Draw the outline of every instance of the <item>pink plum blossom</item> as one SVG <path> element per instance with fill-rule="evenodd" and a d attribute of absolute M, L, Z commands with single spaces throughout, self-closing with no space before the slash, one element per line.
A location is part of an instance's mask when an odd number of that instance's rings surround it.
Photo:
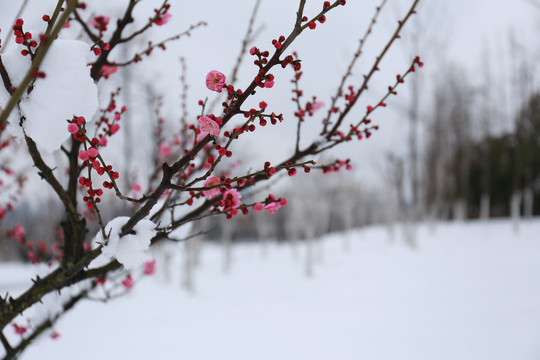
<path fill-rule="evenodd" d="M 159 144 L 158 151 L 161 157 L 163 158 L 167 158 L 172 155 L 172 150 L 170 146 L 163 144 Z"/>
<path fill-rule="evenodd" d="M 12 233 L 12 236 L 16 238 L 21 244 L 24 244 L 24 239 L 25 231 L 24 227 L 19 224 L 16 224 L 14 229 Z"/>
<path fill-rule="evenodd" d="M 224 209 L 227 210 L 237 208 L 242 203 L 240 202 L 241 194 L 235 189 L 231 189 L 226 191 L 223 195 Z"/>
<path fill-rule="evenodd" d="M 314 103 L 313 102 L 311 109 L 311 111 L 315 111 L 323 107 L 326 104 L 322 101 L 318 101 Z"/>
<path fill-rule="evenodd" d="M 154 22 L 156 25 L 161 26 L 167 23 L 171 17 L 171 14 L 167 13 L 164 14 Z"/>
<path fill-rule="evenodd" d="M 10 324 L 13 326 L 15 333 L 22 336 L 25 332 L 26 334 L 27 328 L 24 326 L 19 326 L 18 324 L 14 323 Z"/>
<path fill-rule="evenodd" d="M 107 80 L 109 77 L 109 76 L 117 72 L 118 71 L 118 67 L 116 66 L 103 65 L 102 70 L 101 68 L 101 73 Z"/>
<path fill-rule="evenodd" d="M 273 214 L 277 212 L 277 211 L 281 206 L 281 204 L 277 202 L 274 202 L 267 204 L 265 207 L 270 214 Z"/>
<path fill-rule="evenodd" d="M 83 150 L 82 150 L 80 151 L 79 152 L 78 157 L 83 161 L 85 161 L 89 159 L 89 155 L 87 151 Z"/>
<path fill-rule="evenodd" d="M 68 126 L 68 132 L 72 134 L 78 133 L 79 129 L 78 125 L 74 123 L 70 123 Z"/>
<path fill-rule="evenodd" d="M 206 85 L 208 89 L 213 91 L 220 92 L 221 92 L 223 88 L 225 85 L 226 78 L 224 74 L 218 71 L 214 70 L 212 70 L 207 74 L 206 79 Z"/>
<path fill-rule="evenodd" d="M 120 125 L 116 123 L 112 124 L 112 125 L 110 129 L 111 134 L 115 134 L 120 128 Z"/>
<path fill-rule="evenodd" d="M 106 16 L 102 15 L 98 15 L 100 16 L 96 16 L 90 20 L 89 24 L 93 27 L 97 29 L 101 32 L 103 32 L 107 30 L 107 25 L 109 24 L 110 18 Z"/>
<path fill-rule="evenodd" d="M 272 88 L 274 85 L 274 81 L 267 80 L 269 81 L 266 81 L 264 85 L 266 89 L 267 88 Z"/>
<path fill-rule="evenodd" d="M 261 211 L 262 211 L 263 207 L 264 206 L 260 203 L 256 203 L 253 207 L 253 211 L 257 213 Z"/>
<path fill-rule="evenodd" d="M 150 261 L 144 263 L 144 270 L 143 270 L 145 275 L 151 275 L 155 272 L 155 268 L 156 260 L 154 259 Z"/>
<path fill-rule="evenodd" d="M 131 288 L 133 286 L 134 282 L 133 277 L 132 279 L 131 275 L 128 275 L 122 282 L 121 280 L 122 285 L 127 289 Z"/>
<path fill-rule="evenodd" d="M 219 187 L 214 189 L 206 190 L 202 191 L 203 195 L 208 199 L 212 199 L 220 194 L 220 191 Z M 204 187 L 208 187 L 212 186 L 219 185 L 221 182 L 219 178 L 215 176 L 211 176 L 205 181 L 204 186 Z"/>
<path fill-rule="evenodd" d="M 140 193 L 142 191 L 142 187 L 140 183 L 138 182 L 134 182 L 131 187 L 131 191 L 134 193 Z"/>
<path fill-rule="evenodd" d="M 92 147 L 88 149 L 87 152 L 90 157 L 94 158 L 98 156 L 99 152 L 96 148 Z"/>
<path fill-rule="evenodd" d="M 201 134 L 209 134 L 213 136 L 218 136 L 220 133 L 220 128 L 218 124 L 213 120 L 208 117 L 204 116 L 203 116 L 198 119 L 198 123 L 200 127 L 201 131 Z"/>

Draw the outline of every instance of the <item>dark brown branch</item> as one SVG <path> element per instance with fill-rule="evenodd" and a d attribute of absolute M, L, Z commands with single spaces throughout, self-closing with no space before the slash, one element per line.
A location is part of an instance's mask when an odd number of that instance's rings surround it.
<path fill-rule="evenodd" d="M 29 136 L 25 135 L 25 139 L 27 144 L 29 153 L 42 178 L 49 183 L 64 205 L 66 217 L 62 224 L 65 234 L 64 253 L 63 262 L 66 264 L 75 261 L 82 255 L 84 236 L 86 232 L 85 221 L 79 217 L 76 207 L 78 162 L 77 157 L 79 146 L 77 141 L 73 140 L 72 149 L 69 156 L 70 162 L 69 172 L 70 178 L 67 192 L 56 178 L 53 173 L 52 169 L 45 163 L 39 152 L 35 143 Z"/>
<path fill-rule="evenodd" d="M 5 65 L 3 63 L 1 55 L 0 58 L 0 73 L 4 86 L 9 93 L 13 87 L 6 68 L 5 69 Z"/>
<path fill-rule="evenodd" d="M 100 247 L 91 251 L 85 253 L 79 261 L 69 266 L 69 268 L 59 267 L 44 278 L 37 279 L 29 289 L 15 299 L 9 298 L 7 302 L 0 303 L 0 328 L 4 328 L 8 324 L 19 314 L 33 305 L 37 302 L 44 296 L 49 293 L 56 290 L 60 290 L 67 286 L 74 284 L 80 281 L 80 277 L 83 269 L 102 252 Z"/>
<path fill-rule="evenodd" d="M 25 140 L 28 147 L 28 151 L 36 167 L 39 171 L 41 178 L 48 182 L 56 193 L 64 205 L 67 211 L 76 211 L 73 204 L 71 203 L 68 195 L 62 186 L 56 178 L 53 173 L 52 169 L 45 163 L 38 150 L 35 142 L 29 136 L 25 135 Z"/>
<path fill-rule="evenodd" d="M 11 346 L 5 337 L 2 331 L 0 331 L 0 340 L 2 344 L 3 345 L 7 355 L 8 355 L 14 352 L 13 348 Z"/>
<path fill-rule="evenodd" d="M 76 11 L 75 9 L 74 14 L 76 21 L 80 24 L 84 31 L 91 40 L 95 43 L 97 43 L 100 39 L 99 35 L 94 34 L 87 24 L 87 22 L 82 19 L 79 14 L 77 10 Z"/>
<path fill-rule="evenodd" d="M 154 16 L 145 26 L 131 34 L 131 35 L 125 38 L 120 38 L 118 43 L 123 43 L 128 42 L 136 37 L 140 35 L 152 26 L 156 20 L 160 17 L 161 12 L 164 9 L 168 2 L 168 0 L 164 0 L 162 4 Z M 135 0 L 138 1 L 140 0 Z"/>
<path fill-rule="evenodd" d="M 48 319 L 36 327 L 34 329 L 31 335 L 25 338 L 15 347 L 10 349 L 7 353 L 3 360 L 16 359 L 21 352 L 27 347 L 40 335 L 45 331 L 53 326 L 56 321 L 61 316 L 74 307 L 75 304 L 86 296 L 88 290 L 84 290 L 78 295 L 70 299 L 67 303 L 63 305 L 63 311 L 52 319 Z"/>
<path fill-rule="evenodd" d="M 117 26 L 109 42 L 109 50 L 103 50 L 99 57 L 93 65 L 91 71 L 91 77 L 96 81 L 99 79 L 101 70 L 103 66 L 109 63 L 108 57 L 112 50 L 120 43 L 123 32 L 127 26 L 134 21 L 132 14 L 135 6 L 139 0 L 130 0 L 130 1 L 122 18 L 117 20 Z"/>

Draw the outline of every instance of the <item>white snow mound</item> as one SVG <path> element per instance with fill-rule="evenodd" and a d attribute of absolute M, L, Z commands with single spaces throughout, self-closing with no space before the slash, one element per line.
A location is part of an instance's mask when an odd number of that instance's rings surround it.
<path fill-rule="evenodd" d="M 110 259 L 116 259 L 120 263 L 128 270 L 136 267 L 151 259 L 148 253 L 150 242 L 156 233 L 155 225 L 152 221 L 143 219 L 135 226 L 133 230 L 136 234 L 130 234 L 120 238 L 121 229 L 125 223 L 129 220 L 129 217 L 117 217 L 109 222 L 105 227 L 105 231 L 109 237 L 108 242 L 104 240 L 100 231 L 96 236 L 96 242 L 106 244 L 102 249 L 102 255 Z"/>

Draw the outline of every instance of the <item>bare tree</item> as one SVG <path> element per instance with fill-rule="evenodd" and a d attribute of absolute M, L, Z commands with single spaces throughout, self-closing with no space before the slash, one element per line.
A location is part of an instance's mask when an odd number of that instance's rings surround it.
<path fill-rule="evenodd" d="M 429 128 L 426 152 L 426 178 L 430 179 L 427 188 L 427 197 L 432 207 L 432 212 L 445 216 L 451 209 L 454 219 L 464 219 L 467 215 L 467 200 L 469 193 L 468 185 L 471 162 L 472 138 L 472 116 L 471 112 L 473 101 L 473 91 L 466 81 L 462 70 L 446 66 L 447 71 L 443 75 L 436 87 L 433 114 Z"/>

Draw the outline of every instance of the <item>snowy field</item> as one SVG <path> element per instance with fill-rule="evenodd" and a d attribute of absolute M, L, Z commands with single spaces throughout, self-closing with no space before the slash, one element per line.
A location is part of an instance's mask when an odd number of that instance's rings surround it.
<path fill-rule="evenodd" d="M 310 278 L 305 275 L 305 243 L 298 244 L 296 256 L 290 244 L 269 246 L 267 256 L 261 256 L 261 245 L 240 245 L 232 248 L 232 266 L 228 274 L 223 273 L 223 248 L 213 245 L 203 245 L 199 267 L 194 274 L 194 292 L 182 288 L 179 273 L 166 280 L 163 272 L 141 279 L 127 295 L 107 303 L 84 301 L 58 323 L 55 329 L 61 336 L 55 340 L 46 336 L 24 353 L 23 360 L 172 359 L 326 360 L 331 359 L 424 360 L 536 360 L 540 359 L 540 219 L 521 223 L 518 234 L 514 232 L 510 222 L 502 221 L 441 224 L 434 228 L 422 225 L 417 232 L 417 245 L 414 249 L 404 241 L 402 228 L 396 227 L 392 237 L 385 227 L 374 227 L 339 235 L 330 235 L 314 244 L 314 273 Z M 17 266 L 3 265 L 0 269 L 0 287 L 3 293 L 7 282 L 15 285 L 20 277 Z M 343 251 L 343 245 L 347 235 L 350 241 L 350 251 Z"/>

